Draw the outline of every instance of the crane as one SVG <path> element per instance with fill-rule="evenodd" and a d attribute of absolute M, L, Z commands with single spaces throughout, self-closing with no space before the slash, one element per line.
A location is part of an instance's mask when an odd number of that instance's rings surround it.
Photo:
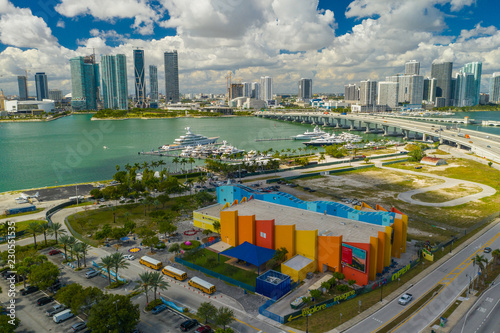
<path fill-rule="evenodd" d="M 229 102 L 231 98 L 231 85 L 232 73 L 233 72 L 229 71 L 227 76 L 225 77 L 227 81 L 227 103 L 229 106 Z"/>

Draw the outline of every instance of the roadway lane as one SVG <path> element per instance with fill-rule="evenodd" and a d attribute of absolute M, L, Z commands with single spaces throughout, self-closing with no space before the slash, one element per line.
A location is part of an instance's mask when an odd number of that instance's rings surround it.
<path fill-rule="evenodd" d="M 414 299 L 410 305 L 423 296 L 440 282 L 444 287 L 439 294 L 420 311 L 397 329 L 396 332 L 404 332 L 413 333 L 418 332 L 423 329 L 430 323 L 436 319 L 446 308 L 464 289 L 467 284 L 468 279 L 466 274 L 472 275 L 474 270 L 469 259 L 477 254 L 483 254 L 484 247 L 489 246 L 493 248 L 500 248 L 500 224 L 497 224 L 466 247 L 452 257 L 443 264 L 406 291 L 413 294 Z M 398 298 L 396 298 L 374 314 L 350 328 L 346 332 L 356 333 L 359 332 L 375 332 L 386 324 L 394 319 L 402 313 L 406 308 L 397 303 Z M 489 259 L 491 255 L 484 255 Z"/>
<path fill-rule="evenodd" d="M 476 302 L 467 313 L 465 317 L 456 324 L 450 333 L 463 333 L 468 332 L 485 333 L 500 332 L 500 316 L 498 316 L 500 309 L 500 279 L 496 279 L 496 284 L 484 293 Z"/>

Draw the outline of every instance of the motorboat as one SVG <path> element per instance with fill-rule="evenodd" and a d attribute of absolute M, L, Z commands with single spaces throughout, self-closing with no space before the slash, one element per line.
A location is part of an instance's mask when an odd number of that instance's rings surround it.
<path fill-rule="evenodd" d="M 188 146 L 192 146 L 194 147 L 199 145 L 201 146 L 215 144 L 220 137 L 208 137 L 201 135 L 192 133 L 190 127 L 185 127 L 186 134 L 179 137 L 180 138 L 175 139 L 173 144 L 169 145 L 164 145 L 159 148 L 161 150 L 177 150 L 182 149 Z"/>
<path fill-rule="evenodd" d="M 309 140 L 317 138 L 328 134 L 319 128 L 319 126 L 315 126 L 315 127 L 311 133 L 309 130 L 308 130 L 302 134 L 301 134 L 291 137 L 295 140 Z"/>

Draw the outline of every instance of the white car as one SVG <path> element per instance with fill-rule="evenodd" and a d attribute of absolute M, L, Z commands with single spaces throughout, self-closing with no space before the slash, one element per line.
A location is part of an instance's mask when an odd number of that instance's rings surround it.
<path fill-rule="evenodd" d="M 132 255 L 124 255 L 124 259 L 125 258 L 129 260 L 133 260 L 136 258 Z"/>
<path fill-rule="evenodd" d="M 408 304 L 412 299 L 412 294 L 406 293 L 402 295 L 398 301 L 399 304 L 404 305 Z"/>

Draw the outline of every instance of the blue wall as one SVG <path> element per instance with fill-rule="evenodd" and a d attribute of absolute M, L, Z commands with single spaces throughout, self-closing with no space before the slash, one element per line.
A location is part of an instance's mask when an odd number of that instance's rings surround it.
<path fill-rule="evenodd" d="M 281 192 L 273 192 L 269 193 L 256 191 L 248 187 L 241 185 L 229 185 L 225 186 L 221 186 L 217 188 L 217 199 L 219 204 L 224 204 L 228 201 L 231 205 L 235 199 L 239 201 L 244 197 L 248 199 L 252 194 L 254 199 L 306 210 L 329 215 L 385 226 L 390 226 L 393 222 L 396 214 L 391 212 L 378 211 L 374 212 L 360 211 L 341 203 L 326 201 L 303 201 L 287 193 Z"/>

